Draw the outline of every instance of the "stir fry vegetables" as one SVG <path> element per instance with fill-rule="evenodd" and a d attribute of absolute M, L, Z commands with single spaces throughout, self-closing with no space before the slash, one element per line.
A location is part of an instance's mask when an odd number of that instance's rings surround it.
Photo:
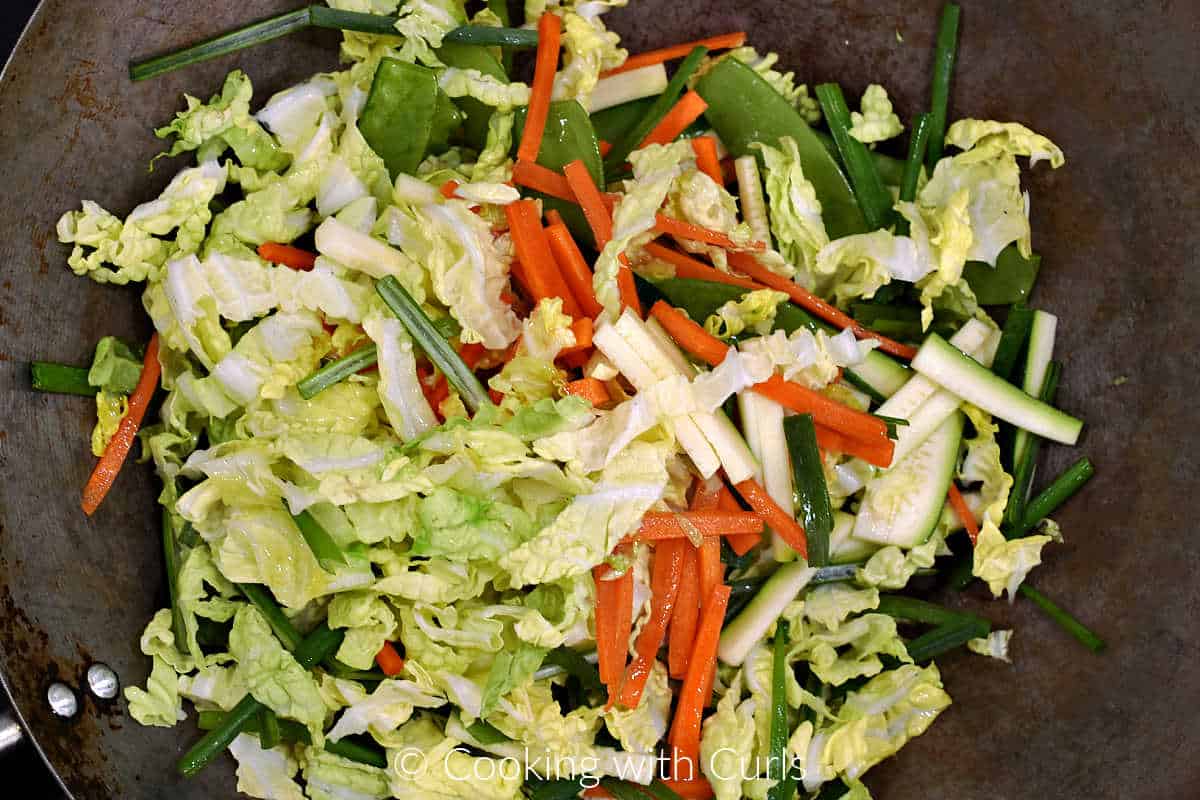
<path fill-rule="evenodd" d="M 1057 317 L 1031 304 L 1041 261 L 1033 251 L 1018 158 L 1063 165 L 1057 145 L 1021 124 L 949 116 L 960 10 L 948 4 L 940 23 L 929 107 L 913 115 L 907 147 L 887 143 L 905 129 L 883 86 L 870 85 L 859 102 L 831 82 L 810 91 L 734 31 L 631 56 L 604 22 L 609 3 L 526 4 L 527 19 L 510 19 L 508 4 L 334 0 L 277 16 L 130 68 L 137 81 L 311 27 L 341 29 L 344 70 L 317 75 L 254 106 L 250 78 L 235 70 L 209 102 L 195 97 L 157 134 L 195 162 L 124 220 L 89 201 L 59 221 L 72 271 L 104 283 L 139 283 L 155 332 L 144 348 L 105 336 L 90 367 L 32 363 L 34 390 L 95 398 L 97 467 L 84 489 L 83 510 L 98 521 L 137 438 L 158 473 L 169 605 L 152 618 L 140 643 L 152 666 L 146 686 L 126 689 L 130 714 L 143 725 L 175 726 L 193 705 L 204 734 L 176 765 L 189 778 L 229 751 L 238 764 L 238 791 L 260 798 L 868 798 L 861 776 L 925 730 L 950 702 L 934 659 L 958 649 L 1009 660 L 1011 635 L 980 614 L 919 599 L 913 578 L 1024 598 L 1094 652 L 1104 641 L 1024 580 L 1061 531 L 1051 517 L 1095 472 L 1085 457 L 1054 480 L 1038 481 L 1038 455 L 1053 442 L 1076 445 L 1084 422 L 1055 406 L 1057 386 L 1071 377 L 1055 347 Z M 531 72 L 513 71 L 512 49 L 531 49 Z"/>

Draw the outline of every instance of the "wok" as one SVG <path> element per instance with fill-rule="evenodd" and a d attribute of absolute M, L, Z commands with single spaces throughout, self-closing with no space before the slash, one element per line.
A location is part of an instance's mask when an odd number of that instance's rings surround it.
<path fill-rule="evenodd" d="M 956 703 L 929 731 L 871 774 L 876 797 L 1200 797 L 1200 654 L 1194 633 L 1200 594 L 1194 574 L 1200 543 L 1191 526 L 1197 482 L 1200 300 L 1197 128 L 1200 111 L 1199 5 L 1181 0 L 1147 4 L 1064 0 L 1052 3 L 966 3 L 952 115 L 1021 120 L 1058 141 L 1069 157 L 1066 169 L 1029 174 L 1035 245 L 1045 258 L 1036 303 L 1062 316 L 1060 352 L 1066 363 L 1060 403 L 1090 422 L 1082 447 L 1097 464 L 1098 477 L 1059 515 L 1068 543 L 1051 548 L 1032 582 L 1094 625 L 1112 644 L 1103 656 L 1090 655 L 1024 602 L 986 604 L 978 589 L 959 601 L 1016 630 L 1013 666 L 965 655 L 944 659 L 945 680 Z M 296 4 L 279 0 L 224 2 L 44 0 L 0 83 L 0 397 L 0 670 L 22 720 L 66 788 L 77 798 L 200 798 L 232 795 L 232 761 L 222 760 L 191 782 L 176 777 L 172 764 L 197 734 L 192 721 L 171 730 L 141 728 L 125 715 L 123 700 L 106 704 L 84 697 L 81 713 L 69 723 L 55 720 L 44 698 L 52 680 L 83 687 L 83 673 L 94 660 L 112 665 L 125 685 L 144 683 L 150 662 L 137 651 L 138 633 L 166 597 L 150 471 L 131 465 L 93 520 L 79 512 L 78 495 L 92 464 L 87 445 L 94 412 L 86 400 L 31 393 L 26 362 L 35 358 L 86 364 L 94 341 L 104 333 L 144 339 L 150 332 L 135 289 L 104 287 L 71 276 L 53 232 L 58 215 L 89 197 L 122 214 L 161 189 L 173 172 L 169 163 L 149 174 L 144 167 L 162 146 L 150 133 L 177 109 L 184 89 L 207 97 L 230 67 L 242 67 L 254 79 L 258 99 L 336 61 L 336 35 L 300 35 L 135 86 L 125 76 L 129 58 L 172 48 Z M 870 80 L 886 83 L 904 120 L 925 106 L 939 2 L 639 1 L 609 18 L 634 51 L 738 28 L 810 83 L 837 79 L 855 96 Z M 1042 474 L 1053 474 L 1077 454 L 1066 447 L 1047 448 Z"/>

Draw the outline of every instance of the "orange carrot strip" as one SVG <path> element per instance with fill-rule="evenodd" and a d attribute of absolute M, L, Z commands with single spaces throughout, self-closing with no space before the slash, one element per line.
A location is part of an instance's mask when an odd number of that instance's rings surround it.
<path fill-rule="evenodd" d="M 665 145 L 674 141 L 690 125 L 704 113 L 709 104 L 694 90 L 686 93 L 645 137 L 638 145 L 639 150 L 653 144 Z"/>
<path fill-rule="evenodd" d="M 683 57 L 697 46 L 703 46 L 711 50 L 730 49 L 739 47 L 746 42 L 746 33 L 739 31 L 680 44 L 631 56 L 620 66 L 601 73 L 601 78 Z"/>
<path fill-rule="evenodd" d="M 785 277 L 777 275 L 760 264 L 750 253 L 730 252 L 729 257 L 730 263 L 756 281 L 770 288 L 787 293 L 792 301 L 838 328 L 850 328 L 858 339 L 875 339 L 879 341 L 881 350 L 898 357 L 910 360 L 916 355 L 917 349 L 895 341 L 871 331 L 834 306 Z"/>
<path fill-rule="evenodd" d="M 691 139 L 691 145 L 695 154 L 698 168 L 710 177 L 719 185 L 724 186 L 724 180 L 717 152 L 716 141 L 710 136 L 698 136 Z"/>
<path fill-rule="evenodd" d="M 576 341 L 574 345 L 560 351 L 559 358 L 589 352 L 593 346 L 593 338 L 594 324 L 592 319 L 582 315 L 571 323 L 571 329 Z"/>
<path fill-rule="evenodd" d="M 527 285 L 534 302 L 550 297 L 562 298 L 564 313 L 578 318 L 582 313 L 555 261 L 540 221 L 536 204 L 531 200 L 526 199 L 517 201 L 504 206 L 517 256 L 522 266 L 520 276 Z"/>
<path fill-rule="evenodd" d="M 675 277 L 712 281 L 749 289 L 757 289 L 762 288 L 754 282 L 719 270 L 684 254 L 655 242 L 644 244 L 645 251 L 654 257 L 671 264 L 675 267 Z"/>
<path fill-rule="evenodd" d="M 544 215 L 548 225 L 566 225 L 558 209 L 548 208 L 544 210 Z"/>
<path fill-rule="evenodd" d="M 622 309 L 629 308 L 640 318 L 644 316 L 639 297 L 637 291 L 633 273 L 626 256 L 623 252 L 620 256 L 621 264 L 618 270 L 617 281 Z"/>
<path fill-rule="evenodd" d="M 821 450 L 841 453 L 858 457 L 874 465 L 885 468 L 891 465 L 893 459 L 895 444 L 893 440 L 885 438 L 858 439 L 850 437 L 822 425 L 816 425 L 816 433 L 818 445 Z"/>
<path fill-rule="evenodd" d="M 575 196 L 565 178 L 560 174 L 534 162 L 519 162 L 513 165 L 513 182 L 519 185 L 568 202 L 576 202 Z"/>
<path fill-rule="evenodd" d="M 607 388 L 603 382 L 595 378 L 588 377 L 566 383 L 564 387 L 564 394 L 582 397 L 590 402 L 593 406 L 598 407 L 603 405 L 611 399 Z"/>
<path fill-rule="evenodd" d="M 725 358 L 729 349 L 728 345 L 707 333 L 701 326 L 687 317 L 677 309 L 660 300 L 651 308 L 651 314 L 683 349 L 712 366 L 718 366 Z"/>
<path fill-rule="evenodd" d="M 299 271 L 307 271 L 312 269 L 317 258 L 316 254 L 288 245 L 270 242 L 259 245 L 257 252 L 259 256 L 265 260 L 274 263 L 283 265 Z"/>
<path fill-rule="evenodd" d="M 395 677 L 403 672 L 405 665 L 404 659 L 399 654 L 391 642 L 385 641 L 382 647 L 376 655 L 375 659 L 382 672 L 389 677 Z"/>
<path fill-rule="evenodd" d="M 711 694 L 711 677 L 716 665 L 716 655 L 720 633 L 731 590 L 729 586 L 721 585 L 715 588 L 710 597 L 705 599 L 705 612 L 701 620 L 695 637 L 693 653 L 686 673 L 668 738 L 673 750 L 673 760 L 697 764 L 699 757 L 700 733 L 703 711 L 708 702 L 705 689 Z"/>
<path fill-rule="evenodd" d="M 613 144 L 609 142 L 601 139 L 598 143 L 599 147 L 599 151 L 602 158 L 607 156 L 609 152 L 613 149 Z"/>
<path fill-rule="evenodd" d="M 765 243 L 758 241 L 751 242 L 746 245 L 739 245 L 723 233 L 658 214 L 656 218 L 655 232 L 675 236 L 680 238 L 712 245 L 728 249 L 735 249 L 743 247 L 749 247 L 756 250 L 765 249 Z"/>
<path fill-rule="evenodd" d="M 558 68 L 561 39 L 561 18 L 548 11 L 543 13 L 537 24 L 539 37 L 530 98 L 522 137 L 518 150 L 517 161 L 536 162 L 543 138 L 552 95 L 554 78 Z"/>
<path fill-rule="evenodd" d="M 697 775 L 689 780 L 681 780 L 665 779 L 661 781 L 664 786 L 685 800 L 711 800 L 715 795 L 711 785 L 703 775 Z"/>
<path fill-rule="evenodd" d="M 762 535 L 753 533 L 735 534 L 726 536 L 725 540 L 738 556 L 743 555 L 755 546 L 762 542 Z M 739 512 L 743 510 L 728 487 L 723 485 L 720 491 L 718 503 L 718 508 L 723 511 L 732 512 Z"/>
<path fill-rule="evenodd" d="M 142 371 L 134 391 L 129 397 L 127 411 L 120 421 L 117 429 L 94 468 L 83 491 L 81 507 L 86 515 L 91 516 L 97 509 L 111 488 L 131 449 L 159 382 L 161 367 L 158 359 L 159 349 L 159 338 L 157 332 L 151 338 L 145 353 Z"/>
<path fill-rule="evenodd" d="M 595 318 L 604 310 L 595 297 L 592 272 L 566 226 L 559 221 L 549 226 L 546 231 L 551 250 L 572 293 L 586 317 Z"/>
<path fill-rule="evenodd" d="M 972 545 L 974 546 L 978 538 L 980 532 L 978 524 L 973 514 L 957 486 L 951 482 L 948 492 L 948 499 L 950 504 L 966 530 Z"/>
<path fill-rule="evenodd" d="M 695 547 L 684 547 L 683 552 L 683 563 L 678 592 L 670 623 L 668 641 L 668 664 L 670 677 L 680 679 L 686 677 L 699 619 L 700 598 L 699 592 L 698 556 Z"/>
<path fill-rule="evenodd" d="M 585 217 L 595 236 L 597 249 L 601 250 L 611 239 L 613 234 L 613 226 L 611 213 L 592 177 L 582 160 L 576 160 L 564 166 L 564 173 L 569 186 L 577 200 Z"/>
<path fill-rule="evenodd" d="M 751 478 L 736 485 L 737 491 L 748 504 L 764 517 L 771 529 L 778 535 L 794 550 L 807 559 L 807 539 L 803 527 L 777 504 L 757 481 Z"/>
<path fill-rule="evenodd" d="M 703 511 L 669 512 L 648 512 L 643 517 L 641 527 L 632 536 L 641 541 L 657 541 L 667 539 L 686 538 L 694 531 L 705 537 L 718 537 L 730 534 L 760 533 L 765 525 L 761 514 L 739 510 L 735 512 L 707 510 Z"/>
<path fill-rule="evenodd" d="M 656 662 L 658 652 L 665 638 L 679 588 L 683 568 L 684 550 L 689 544 L 681 540 L 670 540 L 660 544 L 655 548 L 651 579 L 651 607 L 650 616 L 640 632 L 635 645 L 636 656 L 626 669 L 618 701 L 623 708 L 636 708 L 639 704 L 647 681 Z"/>
<path fill-rule="evenodd" d="M 447 199 L 451 199 L 455 198 L 459 183 L 454 180 L 448 180 L 440 186 L 439 190 L 442 196 Z"/>

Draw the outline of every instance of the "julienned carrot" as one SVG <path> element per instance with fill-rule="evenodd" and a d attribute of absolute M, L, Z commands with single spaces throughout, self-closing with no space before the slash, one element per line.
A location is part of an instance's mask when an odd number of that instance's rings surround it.
<path fill-rule="evenodd" d="M 573 354 L 591 350 L 593 343 L 594 324 L 592 318 L 581 316 L 573 321 L 570 327 L 575 338 L 575 344 L 561 351 L 560 356 Z"/>
<path fill-rule="evenodd" d="M 711 596 L 713 589 L 723 581 L 724 571 L 720 556 L 721 550 L 720 538 L 714 537 L 705 537 L 697 548 L 697 565 L 699 577 L 700 595 L 702 602 L 700 613 L 702 618 L 706 610 L 703 602 Z M 711 479 L 700 483 L 693 498 L 691 506 L 695 513 L 718 513 L 720 491 L 725 485 L 718 479 Z"/>
<path fill-rule="evenodd" d="M 687 761 L 694 765 L 698 764 L 702 716 L 712 687 L 711 678 L 716 665 L 716 653 L 722 625 L 730 594 L 730 587 L 719 584 L 705 601 L 705 612 L 700 622 L 694 642 L 694 647 L 683 685 L 680 690 L 678 702 L 668 738 L 673 751 L 673 761 Z"/>
<path fill-rule="evenodd" d="M 521 141 L 518 150 L 518 161 L 536 162 L 539 154 L 552 97 L 554 78 L 558 68 L 561 39 L 561 18 L 548 11 L 543 13 L 538 22 L 538 44 L 530 98 Z"/>
<path fill-rule="evenodd" d="M 683 57 L 692 51 L 696 46 L 703 46 L 711 50 L 739 48 L 746 40 L 746 32 L 734 32 L 647 52 L 629 57 L 622 65 L 600 74 L 601 78 Z"/>
<path fill-rule="evenodd" d="M 543 212 L 548 225 L 565 225 L 565 222 L 558 210 L 552 208 L 548 208 Z"/>
<path fill-rule="evenodd" d="M 576 202 L 575 196 L 563 175 L 534 162 L 528 161 L 520 161 L 513 165 L 513 183 L 568 202 Z"/>
<path fill-rule="evenodd" d="M 609 697 L 607 707 L 611 708 L 615 703 L 620 690 L 620 683 L 623 677 L 628 656 L 629 644 L 632 635 L 633 621 L 633 570 L 630 566 L 620 578 L 616 579 L 616 609 L 617 617 L 613 629 L 614 646 L 619 650 L 615 662 L 617 668 L 613 683 L 609 688 Z M 618 552 L 628 555 L 630 551 L 626 549 Z"/>
<path fill-rule="evenodd" d="M 546 229 L 550 247 L 562 274 L 581 309 L 587 317 L 594 318 L 604 310 L 595 297 L 592 272 L 566 226 L 559 219 Z"/>
<path fill-rule="evenodd" d="M 707 510 L 680 512 L 650 512 L 644 515 L 639 530 L 631 536 L 641 541 L 657 541 L 666 539 L 687 538 L 696 533 L 704 537 L 717 537 L 733 534 L 760 533 L 765 525 L 763 519 L 758 513 L 739 510 L 735 512 Z"/>
<path fill-rule="evenodd" d="M 757 481 L 752 478 L 738 484 L 735 488 L 745 501 L 760 514 L 764 517 L 771 529 L 802 557 L 807 558 L 807 540 L 803 527 L 777 504 Z"/>
<path fill-rule="evenodd" d="M 595 620 L 599 671 L 601 682 L 608 686 L 610 701 L 615 700 L 624 671 L 632 620 L 632 569 L 627 569 L 620 577 L 611 578 L 611 568 L 606 564 L 601 564 L 593 569 L 596 592 Z"/>
<path fill-rule="evenodd" d="M 729 535 L 725 540 L 738 556 L 743 555 L 763 540 L 760 534 L 749 533 Z M 727 486 L 722 486 L 719 496 L 718 508 L 723 511 L 742 511 L 741 507 Z"/>
<path fill-rule="evenodd" d="M 825 426 L 817 425 L 816 432 L 818 445 L 821 450 L 840 453 L 857 457 L 871 464 L 884 468 L 889 467 L 893 461 L 895 445 L 894 439 L 882 438 L 859 439 L 844 435 Z"/>
<path fill-rule="evenodd" d="M 626 669 L 622 683 L 618 701 L 623 708 L 636 708 L 639 704 L 646 683 L 657 660 L 657 654 L 665 638 L 679 588 L 683 565 L 683 552 L 690 544 L 681 540 L 669 540 L 661 543 L 655 547 L 651 578 L 651 609 L 649 617 L 639 634 L 635 644 L 636 656 Z"/>
<path fill-rule="evenodd" d="M 612 143 L 601 139 L 598 143 L 601 158 L 606 157 L 613 147 Z"/>
<path fill-rule="evenodd" d="M 679 586 L 674 609 L 671 618 L 668 639 L 668 665 L 670 677 L 680 679 L 686 677 L 695 639 L 700 607 L 698 557 L 695 547 L 683 547 L 683 561 Z"/>
<path fill-rule="evenodd" d="M 597 249 L 601 250 L 611 240 L 613 233 L 613 226 L 611 213 L 587 168 L 581 160 L 575 160 L 564 167 L 565 178 L 594 234 Z"/>
<path fill-rule="evenodd" d="M 696 157 L 697 167 L 711 178 L 719 185 L 724 186 L 724 180 L 717 151 L 715 140 L 710 136 L 698 136 L 691 139 L 691 144 Z"/>
<path fill-rule="evenodd" d="M 683 96 L 638 145 L 639 149 L 654 144 L 665 145 L 672 142 L 697 119 L 704 113 L 708 106 L 705 100 L 696 91 L 689 91 Z"/>
<path fill-rule="evenodd" d="M 858 339 L 877 339 L 880 343 L 880 350 L 910 361 L 916 354 L 916 349 L 875 333 L 864 327 L 842 311 L 787 278 L 777 275 L 760 264 L 754 256 L 748 253 L 730 252 L 729 259 L 731 264 L 751 278 L 766 287 L 787 293 L 792 301 L 829 323 L 839 328 L 850 328 Z"/>
<path fill-rule="evenodd" d="M 718 282 L 749 289 L 762 288 L 755 282 L 726 273 L 677 251 L 651 241 L 644 246 L 646 252 L 656 258 L 671 264 L 675 267 L 675 277 Z"/>
<path fill-rule="evenodd" d="M 259 256 L 267 261 L 289 267 L 296 270 L 307 271 L 312 269 L 317 258 L 316 254 L 288 245 L 271 242 L 267 242 L 259 246 L 257 251 Z"/>
<path fill-rule="evenodd" d="M 84 489 L 81 503 L 84 514 L 91 516 L 97 509 L 111 488 L 132 447 L 151 400 L 158 385 L 162 367 L 158 361 L 159 339 L 157 331 L 151 338 L 144 357 L 143 368 L 134 392 L 129 396 L 127 412 L 122 418 L 115 433 L 94 468 Z"/>
<path fill-rule="evenodd" d="M 459 183 L 454 180 L 448 180 L 440 186 L 439 190 L 442 196 L 447 199 L 451 199 L 455 198 Z"/>
<path fill-rule="evenodd" d="M 573 317 L 580 317 L 582 313 L 555 261 L 541 223 L 536 204 L 531 200 L 525 199 L 508 204 L 505 208 L 512 238 L 521 267 L 520 275 L 532 296 L 535 303 L 549 297 L 558 297 L 562 299 L 563 312 Z"/>
<path fill-rule="evenodd" d="M 877 438 L 886 438 L 886 423 L 875 417 L 852 409 L 808 388 L 774 375 L 766 381 L 753 387 L 755 391 L 799 413 L 812 413 L 815 421 L 853 437 L 871 441 Z M 680 346 L 690 353 L 713 366 L 720 364 L 728 354 L 729 347 L 671 305 L 659 300 L 651 310 L 652 314 Z"/>
<path fill-rule="evenodd" d="M 569 382 L 563 387 L 564 394 L 581 397 L 589 401 L 595 407 L 601 406 L 611 399 L 605 384 L 594 377 L 586 377 L 581 379 Z"/>
<path fill-rule="evenodd" d="M 948 499 L 952 508 L 963 524 L 972 545 L 974 546 L 980 533 L 978 523 L 957 486 L 951 482 L 948 492 Z"/>
<path fill-rule="evenodd" d="M 376 655 L 375 659 L 382 672 L 389 677 L 395 677 L 403 672 L 405 665 L 404 659 L 399 654 L 391 643 L 385 641 L 381 649 Z"/>
<path fill-rule="evenodd" d="M 626 257 L 623 252 L 620 256 L 621 265 L 618 270 L 617 282 L 621 305 L 622 309 L 629 308 L 640 318 L 644 316 L 637 290 L 633 272 Z"/>
<path fill-rule="evenodd" d="M 656 217 L 655 232 L 674 236 L 684 239 L 713 245 L 727 249 L 735 249 L 741 247 L 748 247 L 755 250 L 765 249 L 765 243 L 756 240 L 745 245 L 739 245 L 725 234 L 697 225 L 668 217 L 659 213 Z"/>

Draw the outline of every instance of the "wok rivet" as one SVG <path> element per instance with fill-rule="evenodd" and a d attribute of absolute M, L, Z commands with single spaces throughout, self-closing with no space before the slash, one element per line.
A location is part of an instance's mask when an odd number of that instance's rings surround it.
<path fill-rule="evenodd" d="M 91 692 L 99 698 L 107 700 L 116 697 L 119 687 L 119 680 L 114 671 L 106 665 L 101 663 L 97 663 L 90 666 L 87 672 L 87 681 Z"/>
<path fill-rule="evenodd" d="M 69 687 L 62 683 L 53 683 L 47 691 L 47 698 L 53 713 L 60 717 L 69 718 L 75 715 L 78 710 L 78 701 L 75 694 Z"/>

